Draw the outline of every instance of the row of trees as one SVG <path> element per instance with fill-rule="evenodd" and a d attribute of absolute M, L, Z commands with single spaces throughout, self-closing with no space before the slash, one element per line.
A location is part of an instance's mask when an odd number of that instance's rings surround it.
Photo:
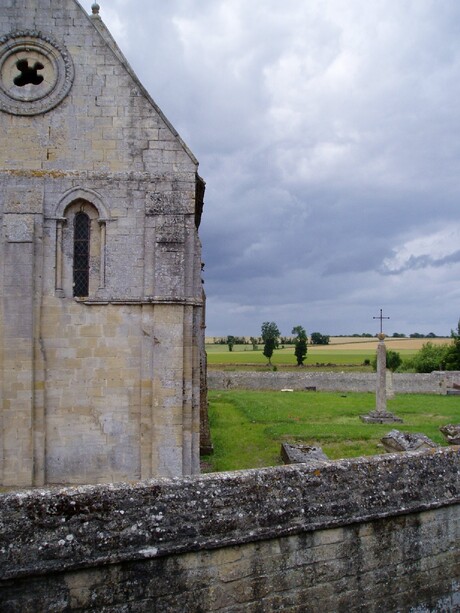
<path fill-rule="evenodd" d="M 460 370 L 460 319 L 455 330 L 450 331 L 453 343 L 438 345 L 429 342 L 423 345 L 422 349 L 413 357 L 403 362 L 399 353 L 391 350 L 387 351 L 387 367 L 394 371 L 398 369 L 411 370 L 422 373 L 427 373 L 436 370 Z M 261 327 L 261 335 L 260 339 L 251 336 L 250 341 L 255 349 L 261 340 L 264 346 L 263 353 L 268 360 L 269 366 L 275 349 L 280 345 L 280 332 L 276 322 L 264 322 Z M 308 350 L 308 337 L 306 331 L 301 325 L 293 326 L 292 332 L 294 345 L 294 352 L 298 366 L 303 366 Z M 318 345 L 329 344 L 329 336 L 316 332 L 311 334 L 311 343 Z M 243 339 L 233 336 L 228 336 L 226 342 L 231 352 L 234 345 Z M 395 333 L 393 337 L 403 337 Z M 376 360 L 371 364 L 376 368 Z"/>
<path fill-rule="evenodd" d="M 423 334 L 418 332 L 410 333 L 412 334 L 407 335 L 403 333 L 394 332 L 391 336 L 393 338 L 447 338 L 445 337 L 436 335 L 435 333 L 431 332 L 427 334 Z M 355 333 L 348 335 L 335 335 L 338 337 L 345 336 L 343 337 L 364 338 L 375 338 L 378 334 L 366 333 Z"/>
<path fill-rule="evenodd" d="M 254 350 L 257 350 L 259 344 L 264 344 L 264 349 L 269 338 L 267 351 L 269 351 L 272 344 L 274 341 L 273 350 L 279 346 L 279 344 L 284 345 L 294 344 L 296 348 L 296 356 L 299 351 L 298 346 L 300 342 L 303 352 L 303 345 L 305 342 L 305 356 L 307 350 L 308 338 L 307 334 L 302 326 L 295 326 L 292 331 L 292 337 L 282 337 L 275 322 L 265 322 L 262 324 L 261 337 L 250 337 L 249 342 L 253 347 Z M 226 338 L 222 338 L 216 341 L 216 344 L 228 344 L 229 351 L 233 351 L 233 347 L 238 344 L 248 344 L 248 341 L 243 337 L 239 337 L 229 334 Z M 313 332 L 310 339 L 311 345 L 328 345 L 330 341 L 330 336 L 317 332 Z"/>
<path fill-rule="evenodd" d="M 249 340 L 245 337 L 229 335 L 225 337 L 218 338 L 214 340 L 215 344 L 228 345 L 230 351 L 233 350 L 234 345 L 244 345 L 251 344 L 256 351 L 258 345 L 264 342 L 261 337 L 250 337 Z M 427 334 L 423 334 L 416 332 L 409 335 L 402 333 L 394 332 L 390 338 L 425 338 L 429 339 L 440 338 L 449 338 L 447 337 L 438 337 L 435 333 L 431 332 Z M 317 332 L 312 332 L 309 342 L 313 345 L 328 345 L 330 341 L 330 336 Z M 296 337 L 290 336 L 279 336 L 278 342 L 282 345 L 296 344 Z M 360 334 L 345 335 L 346 337 L 350 336 L 354 338 L 374 338 L 378 335 L 369 333 L 364 333 Z"/>
<path fill-rule="evenodd" d="M 261 329 L 261 337 L 264 344 L 263 354 L 268 360 L 269 365 L 271 365 L 271 360 L 274 350 L 279 344 L 280 332 L 276 323 L 274 322 L 263 322 Z M 291 332 L 294 336 L 294 343 L 295 347 L 294 351 L 298 366 L 302 366 L 307 354 L 307 346 L 308 342 L 306 330 L 302 326 L 298 325 L 293 327 L 292 332 Z"/>

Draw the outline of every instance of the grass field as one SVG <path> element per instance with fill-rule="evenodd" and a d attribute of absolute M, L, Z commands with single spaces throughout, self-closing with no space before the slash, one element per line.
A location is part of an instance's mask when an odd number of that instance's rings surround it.
<path fill-rule="evenodd" d="M 353 393 L 343 394 L 336 393 L 227 391 L 209 391 L 211 430 L 215 452 L 205 460 L 205 469 L 212 471 L 221 471 L 281 465 L 280 448 L 281 442 L 299 442 L 320 446 L 330 459 L 334 459 L 384 453 L 379 439 L 393 428 L 389 425 L 365 424 L 360 421 L 359 415 L 367 413 L 375 407 L 375 395 L 370 393 L 364 394 Z M 388 409 L 404 419 L 404 424 L 395 424 L 396 428 L 409 432 L 421 432 L 436 442 L 444 444 L 444 440 L 439 430 L 440 425 L 460 422 L 460 400 L 456 396 L 400 395 L 388 402 Z"/>
<path fill-rule="evenodd" d="M 305 365 L 308 368 L 334 369 L 334 365 L 342 370 L 347 369 L 370 371 L 370 367 L 363 366 L 365 360 L 372 360 L 375 354 L 378 342 L 375 338 L 366 339 L 353 337 L 332 337 L 329 345 L 309 345 Z M 208 368 L 213 369 L 224 369 L 228 370 L 247 369 L 267 370 L 267 359 L 263 354 L 263 345 L 258 346 L 258 350 L 254 351 L 251 345 L 235 345 L 231 353 L 226 345 L 207 344 L 206 349 L 208 356 Z M 438 344 L 448 343 L 450 339 L 415 339 L 407 338 L 399 339 L 387 338 L 386 343 L 387 349 L 399 352 L 403 359 L 411 357 L 428 341 Z M 296 368 L 296 362 L 293 345 L 288 345 L 275 351 L 272 358 L 272 364 L 279 368 Z"/>

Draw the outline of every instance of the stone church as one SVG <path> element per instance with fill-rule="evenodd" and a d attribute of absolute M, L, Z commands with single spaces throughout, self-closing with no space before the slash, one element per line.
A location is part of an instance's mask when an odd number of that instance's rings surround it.
<path fill-rule="evenodd" d="M 97 3 L 89 16 L 76 0 L 0 0 L 0 214 L 1 218 L 0 293 L 1 327 L 0 484 L 4 486 L 97 483 L 199 473 L 200 419 L 200 377 L 203 358 L 203 294 L 201 278 L 201 247 L 198 234 L 205 190 L 196 159 L 137 78 L 102 21 Z"/>

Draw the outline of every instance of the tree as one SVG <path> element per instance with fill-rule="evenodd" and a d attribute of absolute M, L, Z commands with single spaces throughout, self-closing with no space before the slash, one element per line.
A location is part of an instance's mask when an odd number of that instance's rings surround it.
<path fill-rule="evenodd" d="M 453 345 L 449 346 L 447 350 L 446 355 L 445 365 L 447 370 L 460 370 L 460 319 L 457 326 L 457 330 L 451 330 L 451 336 L 453 340 Z"/>
<path fill-rule="evenodd" d="M 229 335 L 228 334 L 226 343 L 227 343 L 230 352 L 234 351 L 233 350 L 233 347 L 235 343 L 235 337 L 231 335 Z"/>
<path fill-rule="evenodd" d="M 268 364 L 271 365 L 271 358 L 273 354 L 274 349 L 278 346 L 278 341 L 280 334 L 280 332 L 275 322 L 264 322 L 261 328 L 261 332 L 262 340 L 264 344 L 264 348 L 263 352 L 264 356 L 268 358 Z"/>
<path fill-rule="evenodd" d="M 295 326 L 292 330 L 292 334 L 296 334 L 295 343 L 295 351 L 294 351 L 297 361 L 297 366 L 302 366 L 307 354 L 307 334 L 304 328 L 300 326 Z"/>
<path fill-rule="evenodd" d="M 328 345 L 330 339 L 329 335 L 324 335 L 318 332 L 313 332 L 311 335 L 311 343 L 315 345 Z"/>
<path fill-rule="evenodd" d="M 258 339 L 254 337 L 251 336 L 250 338 L 250 342 L 252 345 L 253 350 L 256 351 L 258 347 L 257 348 L 258 343 Z"/>
<path fill-rule="evenodd" d="M 406 367 L 414 370 L 419 373 L 429 373 L 435 370 L 442 370 L 446 367 L 446 363 L 451 346 L 446 344 L 440 345 L 435 345 L 431 342 L 427 342 L 422 347 L 414 356 L 411 360 L 407 360 Z"/>
<path fill-rule="evenodd" d="M 397 370 L 402 363 L 402 358 L 398 352 L 389 349 L 386 353 L 386 367 L 393 372 Z M 374 371 L 378 370 L 377 369 L 377 357 L 375 356 L 372 361 L 372 366 Z"/>

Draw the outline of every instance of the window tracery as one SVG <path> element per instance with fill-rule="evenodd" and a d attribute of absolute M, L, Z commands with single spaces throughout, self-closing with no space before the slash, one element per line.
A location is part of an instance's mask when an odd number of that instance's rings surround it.
<path fill-rule="evenodd" d="M 74 216 L 73 257 L 73 295 L 76 297 L 83 297 L 88 296 L 89 292 L 90 253 L 90 231 L 91 222 L 89 216 L 85 213 L 80 211 Z"/>

